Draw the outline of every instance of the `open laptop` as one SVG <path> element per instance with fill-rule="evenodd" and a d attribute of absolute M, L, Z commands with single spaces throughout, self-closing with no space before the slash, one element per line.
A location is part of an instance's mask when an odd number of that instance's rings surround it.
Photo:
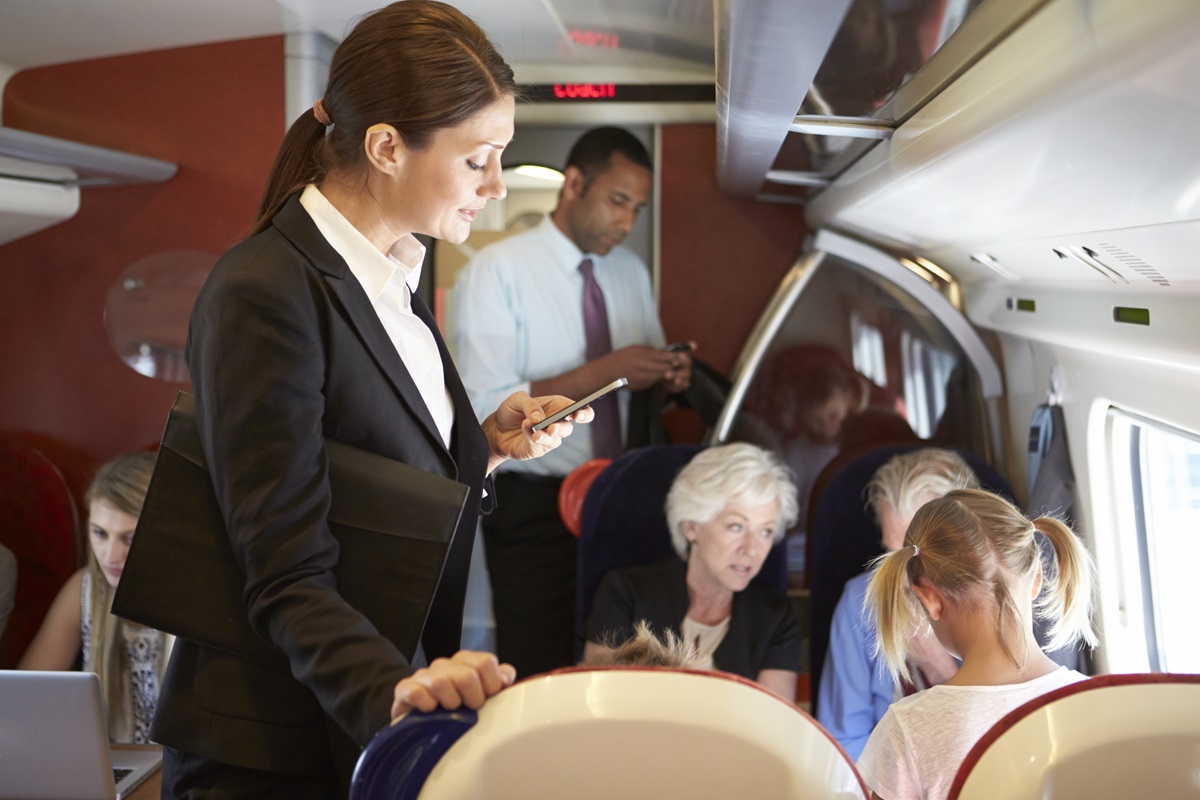
<path fill-rule="evenodd" d="M 0 800 L 48 800 L 55 797 L 70 800 L 122 800 L 162 763 L 160 750 L 110 750 L 98 676 L 92 673 L 0 670 Z"/>

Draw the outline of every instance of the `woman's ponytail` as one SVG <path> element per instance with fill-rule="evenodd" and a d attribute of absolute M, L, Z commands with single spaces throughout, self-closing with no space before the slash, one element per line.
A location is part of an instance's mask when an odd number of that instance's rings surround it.
<path fill-rule="evenodd" d="M 518 95 L 513 69 L 504 61 L 481 28 L 453 5 L 435 0 L 406 0 L 389 4 L 363 17 L 338 45 L 331 57 L 324 96 L 294 122 L 285 136 L 270 174 L 251 235 L 264 231 L 287 200 L 311 183 L 320 184 L 331 171 L 344 178 L 366 181 L 365 138 L 372 125 L 387 124 L 397 131 L 410 151 L 427 147 L 437 132 L 457 126 L 500 99 Z"/>
<path fill-rule="evenodd" d="M 1051 620 L 1050 638 L 1047 649 L 1051 651 L 1074 644 L 1081 639 L 1093 648 L 1098 642 L 1090 620 L 1094 603 L 1095 569 L 1093 560 L 1087 550 L 1071 530 L 1059 520 L 1043 517 L 1033 521 L 1034 528 L 1046 536 L 1053 547 L 1056 559 L 1056 569 L 1050 574 L 1044 574 L 1044 586 L 1041 598 L 1037 602 L 1037 613 L 1042 618 Z"/>
<path fill-rule="evenodd" d="M 875 559 L 871 565 L 874 569 L 864 600 L 864 612 L 876 631 L 875 654 L 883 656 L 895 681 L 911 681 L 911 670 L 908 662 L 909 642 L 918 620 L 907 585 L 909 561 L 920 553 L 916 545 L 909 545 Z"/>
<path fill-rule="evenodd" d="M 319 183 L 327 170 L 319 156 L 327 128 L 315 118 L 314 109 L 309 109 L 300 115 L 285 134 L 268 177 L 255 222 L 249 236 L 257 235 L 270 226 L 272 220 L 290 197 L 299 192 L 309 183 Z"/>

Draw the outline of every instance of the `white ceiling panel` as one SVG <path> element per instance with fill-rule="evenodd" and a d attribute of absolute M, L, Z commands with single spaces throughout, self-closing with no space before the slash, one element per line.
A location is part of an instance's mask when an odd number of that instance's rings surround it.
<path fill-rule="evenodd" d="M 0 64 L 16 69 L 210 42 L 284 33 L 319 32 L 339 41 L 358 18 L 381 5 L 370 0 L 89 0 L 0 0 Z M 712 3 L 708 0 L 455 0 L 452 4 L 479 21 L 521 77 L 528 68 L 538 81 L 556 66 L 571 68 L 586 65 L 623 70 L 619 76 L 674 74 L 675 78 L 711 82 L 713 67 Z"/>

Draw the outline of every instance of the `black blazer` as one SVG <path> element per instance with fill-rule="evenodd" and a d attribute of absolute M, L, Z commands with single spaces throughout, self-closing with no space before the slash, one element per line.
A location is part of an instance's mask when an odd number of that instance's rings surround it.
<path fill-rule="evenodd" d="M 635 622 L 646 619 L 657 636 L 670 629 L 678 636 L 689 606 L 685 563 L 675 556 L 665 561 L 613 570 L 604 577 L 597 591 L 593 609 L 584 631 L 586 641 L 615 646 L 632 636 Z M 747 588 L 734 594 L 730 624 L 726 634 L 713 654 L 713 667 L 756 681 L 760 671 L 766 669 L 799 671 L 802 645 L 801 630 L 788 598 L 774 596 L 762 585 L 752 582 Z"/>
<path fill-rule="evenodd" d="M 330 501 L 325 436 L 459 481 L 470 487 L 467 509 L 454 536 L 422 641 L 429 660 L 458 650 L 467 573 L 489 455 L 488 444 L 427 306 L 414 295 L 413 310 L 434 332 L 456 416 L 450 450 L 445 447 L 418 390 L 360 284 L 294 196 L 278 214 L 270 228 L 228 251 L 216 264 L 196 302 L 189 327 L 188 354 L 201 439 L 234 549 L 246 574 L 245 601 L 251 625 L 286 655 L 291 671 L 277 670 L 186 641 L 177 641 L 162 691 L 152 736 L 156 741 L 222 762 L 291 775 L 340 776 L 345 786 L 359 749 L 388 722 L 394 685 L 412 671 L 403 655 L 339 595 L 331 570 L 339 551 L 325 520 Z"/>

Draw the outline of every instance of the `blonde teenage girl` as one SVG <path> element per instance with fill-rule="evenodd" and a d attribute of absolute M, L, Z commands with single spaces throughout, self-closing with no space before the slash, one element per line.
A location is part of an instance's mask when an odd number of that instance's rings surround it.
<path fill-rule="evenodd" d="M 958 490 L 919 508 L 905 536 L 905 547 L 879 558 L 864 604 L 876 624 L 877 645 L 894 677 L 908 679 L 911 632 L 928 625 L 944 648 L 963 662 L 951 680 L 893 704 L 872 734 L 857 765 L 876 799 L 945 798 L 957 770 L 972 745 L 1007 712 L 1044 693 L 1086 677 L 1056 664 L 1039 649 L 1033 631 L 1034 614 L 1052 620 L 1050 650 L 1081 640 L 1096 645 L 1089 617 L 1093 601 L 1093 563 L 1084 547 L 1065 524 L 1048 517 L 1030 521 L 1005 499 L 979 490 Z M 1044 573 L 1034 532 L 1042 532 L 1053 545 L 1055 564 Z"/>
<path fill-rule="evenodd" d="M 150 743 L 149 730 L 173 639 L 170 635 L 112 616 L 110 609 L 143 504 L 155 459 L 150 453 L 130 453 L 101 466 L 85 494 L 89 562 L 64 584 L 19 665 L 21 669 L 68 670 L 82 652 L 83 669 L 98 674 L 102 686 L 111 740 L 118 742 Z"/>

